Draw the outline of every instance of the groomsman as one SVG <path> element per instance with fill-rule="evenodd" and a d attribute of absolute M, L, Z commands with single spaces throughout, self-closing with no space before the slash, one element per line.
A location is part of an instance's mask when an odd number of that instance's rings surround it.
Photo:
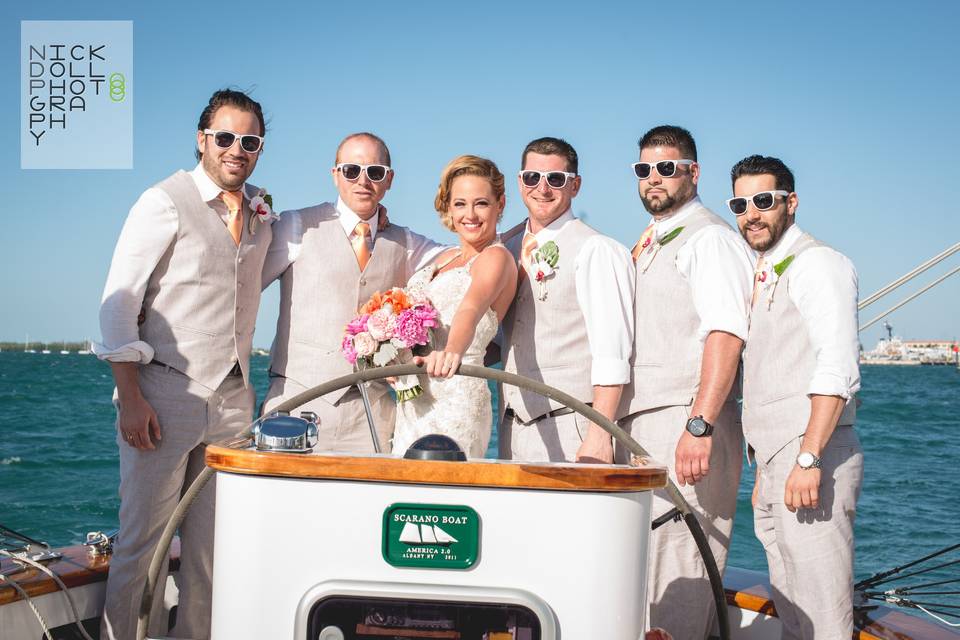
<path fill-rule="evenodd" d="M 271 238 L 271 228 L 250 207 L 259 190 L 247 182 L 262 151 L 265 129 L 261 106 L 243 93 L 224 89 L 213 94 L 201 114 L 195 139 L 200 163 L 191 172 L 179 171 L 145 191 L 132 207 L 119 237 L 105 287 L 100 313 L 102 341 L 93 347 L 99 358 L 110 362 L 116 383 L 117 441 L 120 451 L 120 534 L 113 551 L 100 637 L 127 640 L 136 636 L 137 613 L 149 562 L 163 530 L 183 491 L 204 467 L 205 444 L 235 435 L 251 422 L 254 396 L 249 377 L 249 357 L 260 296 L 261 271 Z M 215 486 L 208 483 L 181 526 L 180 595 L 174 637 L 209 638 Z M 149 635 L 168 635 L 160 597 L 154 611 Z"/>
<path fill-rule="evenodd" d="M 602 414 L 614 420 L 623 387 L 630 379 L 629 359 L 633 341 L 633 270 L 629 254 L 623 246 L 572 216 L 571 203 L 581 187 L 577 153 L 571 145 L 561 139 L 545 137 L 530 142 L 524 150 L 518 180 L 519 190 L 530 215 L 527 220 L 505 234 L 506 246 L 520 262 L 520 278 L 515 301 L 504 320 L 504 370 L 547 383 L 591 405 Z M 612 439 L 604 430 L 550 399 L 512 386 L 504 386 L 505 412 L 499 430 L 500 458 L 536 461 L 558 461 L 613 462 Z"/>
<path fill-rule="evenodd" d="M 442 251 L 442 246 L 402 226 L 391 224 L 379 230 L 385 211 L 380 205 L 394 178 L 389 149 L 381 138 L 366 132 L 348 135 L 338 146 L 331 174 L 339 195 L 338 201 L 283 213 L 274 227 L 273 241 L 266 260 L 262 283 L 264 288 L 278 278 L 281 284 L 280 312 L 270 363 L 271 384 L 263 406 L 263 413 L 314 386 L 354 371 L 339 351 L 345 326 L 375 292 L 405 284 L 411 275 Z M 360 393 L 357 386 L 332 392 L 299 408 L 315 412 L 320 417 L 319 448 L 328 450 L 372 452 L 373 444 Z M 383 451 L 388 451 L 394 427 L 395 405 L 384 382 L 373 382 L 366 386 Z"/>
<path fill-rule="evenodd" d="M 734 197 L 727 201 L 745 240 L 758 253 L 750 328 L 744 355 L 743 430 L 758 465 L 753 497 L 755 531 L 767 554 L 774 602 L 783 626 L 784 639 L 849 638 L 853 632 L 853 525 L 863 472 L 863 453 L 855 430 L 856 392 L 859 388 L 857 308 L 858 282 L 855 268 L 848 258 L 802 231 L 794 222 L 798 203 L 792 172 L 779 159 L 755 155 L 738 162 L 731 171 Z"/>
<path fill-rule="evenodd" d="M 636 277 L 635 331 L 631 385 L 625 389 L 620 407 L 621 425 L 656 459 L 664 462 L 698 517 L 722 574 L 732 529 L 742 458 L 742 437 L 735 385 L 741 350 L 747 334 L 751 275 L 750 252 L 732 228 L 702 204 L 696 192 L 700 174 L 695 141 L 687 130 L 674 126 L 657 126 L 639 140 L 639 162 L 633 164 L 640 198 L 652 218 L 632 251 Z M 669 522 L 652 532 L 648 582 L 651 626 L 662 627 L 678 638 L 705 638 L 711 630 L 713 613 L 708 575 L 692 537 L 682 523 Z M 653 516 L 663 515 L 673 507 L 663 491 L 654 493 Z M 618 459 L 625 462 L 626 452 L 618 449 Z M 695 606 L 681 606 L 677 603 L 699 603 Z"/>

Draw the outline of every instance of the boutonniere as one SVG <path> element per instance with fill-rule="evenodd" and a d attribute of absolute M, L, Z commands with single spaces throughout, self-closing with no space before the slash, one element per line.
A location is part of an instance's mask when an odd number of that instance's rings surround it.
<path fill-rule="evenodd" d="M 773 302 L 777 285 L 781 277 L 793 261 L 796 255 L 792 254 L 772 266 L 772 273 L 771 282 L 766 283 L 767 277 L 767 272 L 763 272 L 759 278 L 761 283 L 769 287 L 768 304 L 768 310 Z"/>
<path fill-rule="evenodd" d="M 557 245 L 554 241 L 550 241 L 535 250 L 531 257 L 531 272 L 539 286 L 538 299 L 542 301 L 546 299 L 547 294 L 546 287 L 546 280 L 554 276 L 559 260 L 559 249 Z"/>
<path fill-rule="evenodd" d="M 258 222 L 269 224 L 280 218 L 273 210 L 273 202 L 272 195 L 265 190 L 261 188 L 255 196 L 249 200 L 249 205 L 254 214 L 250 220 L 250 233 L 254 234 Z"/>
<path fill-rule="evenodd" d="M 644 245 L 651 247 L 646 250 L 647 258 L 640 272 L 646 272 L 655 257 L 661 248 L 675 239 L 681 234 L 685 227 L 680 226 L 660 237 L 654 242 L 650 242 L 649 237 Z"/>

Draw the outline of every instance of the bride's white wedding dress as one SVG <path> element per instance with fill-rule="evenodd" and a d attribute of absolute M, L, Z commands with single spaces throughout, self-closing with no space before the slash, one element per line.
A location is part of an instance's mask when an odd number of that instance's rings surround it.
<path fill-rule="evenodd" d="M 492 420 L 491 396 L 486 380 L 456 375 L 450 379 L 419 375 L 424 393 L 413 399 L 398 403 L 392 453 L 402 455 L 415 440 L 427 434 L 443 434 L 455 440 L 468 457 L 479 458 L 484 456 L 491 436 Z M 434 344 L 439 348 L 446 344 L 453 318 L 472 281 L 469 270 L 476 256 L 466 264 L 435 275 L 436 267 L 430 264 L 413 275 L 408 282 L 407 289 L 422 289 L 439 312 L 441 325 L 434 330 Z M 478 321 L 474 337 L 462 359 L 462 363 L 482 366 L 487 345 L 496 335 L 498 324 L 496 313 L 489 308 Z"/>

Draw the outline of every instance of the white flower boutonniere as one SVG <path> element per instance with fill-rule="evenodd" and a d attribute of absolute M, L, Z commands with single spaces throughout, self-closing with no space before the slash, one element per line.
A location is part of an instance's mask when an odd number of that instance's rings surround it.
<path fill-rule="evenodd" d="M 761 283 L 761 287 L 769 289 L 768 304 L 768 310 L 773 302 L 776 289 L 780 279 L 783 274 L 794 260 L 795 255 L 791 254 L 781 261 L 774 265 L 770 271 L 763 271 L 758 277 Z"/>
<path fill-rule="evenodd" d="M 261 188 L 255 196 L 249 200 L 249 205 L 254 214 L 251 218 L 250 223 L 250 233 L 255 234 L 257 222 L 272 224 L 275 220 L 280 219 L 278 215 L 274 213 L 272 195 L 265 190 Z"/>
<path fill-rule="evenodd" d="M 535 250 L 531 257 L 531 273 L 539 286 L 538 299 L 542 301 L 547 298 L 546 282 L 549 278 L 553 277 L 559 261 L 559 249 L 554 241 L 549 241 L 542 246 Z"/>

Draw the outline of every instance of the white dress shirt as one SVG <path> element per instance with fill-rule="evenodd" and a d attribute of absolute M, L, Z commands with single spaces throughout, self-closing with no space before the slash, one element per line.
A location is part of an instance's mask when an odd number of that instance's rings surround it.
<path fill-rule="evenodd" d="M 273 238 L 265 260 L 262 283 L 263 289 L 281 276 L 286 269 L 298 259 L 301 249 L 303 232 L 301 215 L 297 209 L 281 213 L 279 220 L 273 226 Z M 405 227 L 407 261 L 415 272 L 430 262 L 447 247 L 412 231 Z M 337 215 L 347 237 L 352 240 L 355 233 L 355 227 L 362 219 L 339 198 L 335 208 Z M 379 210 L 367 222 L 370 226 L 370 237 L 368 243 L 371 250 L 378 232 Z"/>
<path fill-rule="evenodd" d="M 797 256 L 788 266 L 790 277 L 787 293 L 803 319 L 807 329 L 810 342 L 816 354 L 816 363 L 807 394 L 840 396 L 845 399 L 851 398 L 860 388 L 858 323 L 858 277 L 855 267 L 848 258 L 830 247 L 821 246 L 807 249 Z M 763 253 L 764 268 L 769 274 L 758 294 L 758 300 L 765 299 L 776 280 L 772 273 L 773 267 L 791 255 L 791 249 L 804 232 L 794 223 L 784 233 L 775 246 Z"/>
<path fill-rule="evenodd" d="M 154 349 L 139 338 L 138 319 L 149 278 L 164 254 L 176 238 L 179 226 L 177 211 L 168 194 L 159 188 L 151 187 L 144 192 L 130 210 L 118 240 L 103 293 L 100 312 L 101 342 L 92 344 L 94 353 L 102 360 L 114 362 L 133 362 L 148 363 L 153 359 Z M 230 214 L 226 205 L 219 197 L 221 190 L 199 164 L 189 173 L 204 201 L 215 210 L 226 226 Z"/>
<path fill-rule="evenodd" d="M 712 331 L 724 331 L 746 341 L 755 261 L 752 251 L 743 239 L 732 229 L 721 225 L 711 224 L 695 232 L 676 253 L 676 268 L 691 287 L 694 307 L 700 319 L 698 336 L 702 343 Z M 654 227 L 654 240 L 658 240 L 683 224 L 694 210 L 703 206 L 699 197 L 695 197 L 669 217 L 651 221 L 650 226 Z"/>
<path fill-rule="evenodd" d="M 591 385 L 622 385 L 630 382 L 631 370 L 629 361 L 632 354 L 634 333 L 634 298 L 636 273 L 630 254 L 624 246 L 609 237 L 598 234 L 587 239 L 574 259 L 576 293 L 578 305 L 584 317 L 592 359 L 591 368 Z M 535 234 L 538 246 L 542 246 L 557 237 L 566 225 L 576 219 L 569 210 Z M 528 218 L 525 233 L 530 233 Z"/>

